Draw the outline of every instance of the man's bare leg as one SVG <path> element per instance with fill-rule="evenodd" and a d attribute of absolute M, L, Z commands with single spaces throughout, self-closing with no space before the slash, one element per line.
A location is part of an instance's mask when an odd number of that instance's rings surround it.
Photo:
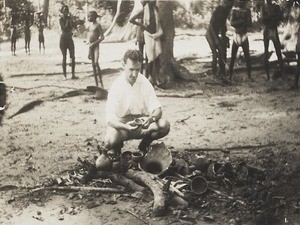
<path fill-rule="evenodd" d="M 72 44 L 70 46 L 69 50 L 71 61 L 71 65 L 72 79 L 77 79 L 77 77 L 75 75 L 75 47 L 73 41 Z"/>
<path fill-rule="evenodd" d="M 244 42 L 242 42 L 241 46 L 243 50 L 245 56 L 247 71 L 248 79 L 251 80 L 252 80 L 251 75 L 251 62 L 250 55 L 249 46 L 249 42 L 247 38 Z"/>
<path fill-rule="evenodd" d="M 267 34 L 265 30 L 263 39 L 264 45 L 264 58 L 265 68 L 268 81 L 270 78 L 269 72 L 268 59 L 269 53 L 268 55 L 269 41 L 270 41 L 268 37 L 267 38 Z"/>
<path fill-rule="evenodd" d="M 67 77 L 66 70 L 67 62 L 66 64 L 67 53 L 67 49 L 61 49 L 63 55 L 62 62 L 62 63 L 63 74 L 66 80 Z"/>
<path fill-rule="evenodd" d="M 208 34 L 207 33 L 206 38 L 208 43 L 210 47 L 212 54 L 212 71 L 215 76 L 217 76 L 217 57 L 218 53 L 217 51 L 217 47 L 216 43 L 215 43 L 213 38 Z"/>
<path fill-rule="evenodd" d="M 152 142 L 166 136 L 169 133 L 170 129 L 170 123 L 166 120 L 162 118 L 157 121 L 157 122 L 150 124 L 149 128 L 144 130 L 143 129 L 142 138 L 143 138 L 138 147 L 141 152 L 145 153 L 148 151 L 148 148 Z"/>
<path fill-rule="evenodd" d="M 104 87 L 103 84 L 101 73 L 101 71 L 99 63 L 99 56 L 100 52 L 99 50 L 99 46 L 96 46 L 94 50 L 94 60 L 95 72 L 97 73 L 93 74 L 97 77 L 98 75 L 100 83 L 100 84 L 102 88 Z"/>
<path fill-rule="evenodd" d="M 235 61 L 238 49 L 239 46 L 234 42 L 233 41 L 232 47 L 231 58 L 229 68 L 229 78 L 230 82 L 232 80 L 233 72 L 234 63 Z"/>
<path fill-rule="evenodd" d="M 284 65 L 281 52 L 281 46 L 280 41 L 278 35 L 275 40 L 272 40 L 274 45 L 275 51 L 277 56 L 278 62 L 280 68 L 281 76 L 282 74 L 284 69 Z"/>
<path fill-rule="evenodd" d="M 106 149 L 109 150 L 113 150 L 116 154 L 120 154 L 123 146 L 123 143 L 126 138 L 126 131 L 118 130 L 115 129 L 111 127 L 108 127 L 106 133 L 104 143 Z"/>
<path fill-rule="evenodd" d="M 297 89 L 298 89 L 298 85 L 300 74 L 300 53 L 297 53 L 297 69 L 294 80 L 294 83 L 291 88 L 292 90 Z"/>

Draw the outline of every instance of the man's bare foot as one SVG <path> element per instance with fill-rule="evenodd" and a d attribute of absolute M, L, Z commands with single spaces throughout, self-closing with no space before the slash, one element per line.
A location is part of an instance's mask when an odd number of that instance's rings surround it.
<path fill-rule="evenodd" d="M 78 79 L 78 77 L 74 75 L 73 74 L 72 79 Z"/>

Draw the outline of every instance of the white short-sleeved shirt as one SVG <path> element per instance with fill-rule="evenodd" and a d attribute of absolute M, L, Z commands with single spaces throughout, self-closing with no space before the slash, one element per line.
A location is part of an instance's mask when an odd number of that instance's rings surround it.
<path fill-rule="evenodd" d="M 157 108 L 161 107 L 161 104 L 158 99 L 155 93 L 154 89 L 152 85 L 144 75 L 138 74 L 136 81 L 133 85 L 129 84 L 123 72 L 113 83 L 109 91 L 108 96 L 106 107 L 106 122 L 113 120 L 118 120 L 128 115 L 149 115 Z"/>

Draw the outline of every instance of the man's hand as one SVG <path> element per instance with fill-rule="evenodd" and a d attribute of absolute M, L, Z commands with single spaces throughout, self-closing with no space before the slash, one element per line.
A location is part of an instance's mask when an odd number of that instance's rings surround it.
<path fill-rule="evenodd" d="M 135 122 L 136 121 L 130 121 L 125 124 L 125 129 L 130 132 L 135 131 L 138 127 Z"/>
<path fill-rule="evenodd" d="M 160 36 L 155 33 L 156 34 L 151 34 L 152 38 L 155 40 L 159 39 Z"/>
<path fill-rule="evenodd" d="M 149 117 L 145 117 L 144 120 L 144 122 L 142 124 L 142 128 L 147 129 L 150 125 L 150 124 L 154 122 L 152 117 L 150 115 Z"/>
<path fill-rule="evenodd" d="M 95 42 L 89 44 L 89 48 L 92 48 L 90 49 L 94 48 L 95 44 Z"/>

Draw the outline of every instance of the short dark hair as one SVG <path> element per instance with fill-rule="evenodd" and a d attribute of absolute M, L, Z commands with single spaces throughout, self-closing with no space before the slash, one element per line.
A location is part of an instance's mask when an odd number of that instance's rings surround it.
<path fill-rule="evenodd" d="M 99 17 L 99 16 L 96 11 L 92 10 L 94 11 L 90 11 L 89 14 L 90 14 L 96 17 L 96 18 Z"/>
<path fill-rule="evenodd" d="M 132 60 L 134 62 L 141 62 L 141 63 L 143 62 L 143 58 L 142 53 L 138 50 L 127 50 L 124 55 L 123 58 L 123 63 L 126 63 L 128 59 Z"/>
<path fill-rule="evenodd" d="M 61 9 L 60 10 L 62 13 L 65 9 L 69 14 L 69 7 L 66 5 L 62 5 Z"/>

